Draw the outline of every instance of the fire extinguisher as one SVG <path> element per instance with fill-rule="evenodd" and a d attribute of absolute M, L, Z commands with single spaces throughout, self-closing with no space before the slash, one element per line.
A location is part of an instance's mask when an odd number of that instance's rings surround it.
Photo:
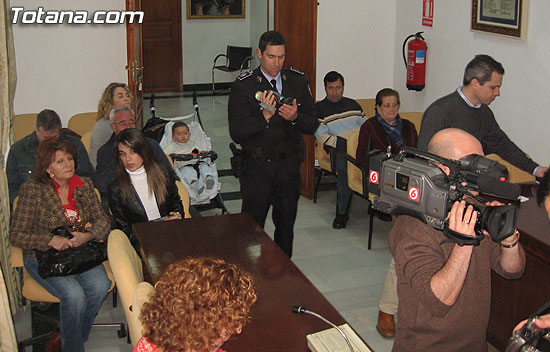
<path fill-rule="evenodd" d="M 420 35 L 424 32 L 418 32 L 408 36 L 403 43 L 403 58 L 407 72 L 407 80 L 406 87 L 410 90 L 420 91 L 424 89 L 425 85 L 426 57 L 427 45 L 424 38 Z M 407 48 L 407 56 L 405 56 L 405 47 L 408 40 L 414 37 L 415 39 L 409 42 Z"/>

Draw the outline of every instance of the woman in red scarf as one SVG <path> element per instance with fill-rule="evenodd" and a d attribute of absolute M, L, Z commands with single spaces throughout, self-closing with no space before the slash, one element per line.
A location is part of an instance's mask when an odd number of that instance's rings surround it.
<path fill-rule="evenodd" d="M 21 185 L 17 206 L 12 216 L 9 237 L 12 244 L 23 249 L 24 266 L 31 276 L 50 293 L 60 299 L 60 318 L 59 327 L 61 339 L 61 346 L 63 351 L 79 352 L 84 351 L 84 344 L 88 338 L 92 324 L 110 287 L 111 283 L 102 264 L 80 274 L 59 277 L 41 278 L 37 271 L 38 265 L 34 250 L 46 251 L 51 248 L 62 250 L 72 247 L 77 247 L 84 243 L 93 239 L 100 240 L 106 238 L 110 230 L 109 220 L 103 211 L 91 180 L 85 177 L 75 176 L 75 150 L 72 143 L 64 139 L 45 140 L 39 145 L 36 166 L 29 181 Z M 72 239 L 52 234 L 51 230 L 64 225 L 71 231 Z"/>

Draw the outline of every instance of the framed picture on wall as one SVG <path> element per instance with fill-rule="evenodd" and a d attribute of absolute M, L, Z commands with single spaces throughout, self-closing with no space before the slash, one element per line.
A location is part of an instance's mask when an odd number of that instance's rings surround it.
<path fill-rule="evenodd" d="M 520 39 L 526 39 L 527 27 L 527 18 L 528 0 L 472 0 L 471 27 L 472 31 L 478 31 L 485 32 L 512 37 Z"/>
<path fill-rule="evenodd" d="M 187 19 L 208 19 L 231 18 L 245 18 L 245 0 L 187 0 Z"/>

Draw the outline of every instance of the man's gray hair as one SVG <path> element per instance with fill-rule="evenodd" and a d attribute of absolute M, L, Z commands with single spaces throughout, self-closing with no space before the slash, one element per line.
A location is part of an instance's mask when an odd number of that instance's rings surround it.
<path fill-rule="evenodd" d="M 36 124 L 37 131 L 40 126 L 46 131 L 52 131 L 60 129 L 62 125 L 61 120 L 59 116 L 55 111 L 48 109 L 44 109 L 37 115 Z"/>
<path fill-rule="evenodd" d="M 111 110 L 109 114 L 109 119 L 111 123 L 115 123 L 114 122 L 115 113 L 122 111 L 128 111 L 133 115 L 131 116 L 135 117 L 133 110 L 131 108 L 124 106 L 119 106 L 112 109 Z"/>

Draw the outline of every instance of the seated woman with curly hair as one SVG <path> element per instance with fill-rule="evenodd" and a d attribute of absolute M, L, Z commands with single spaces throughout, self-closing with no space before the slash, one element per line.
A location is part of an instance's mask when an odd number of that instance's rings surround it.
<path fill-rule="evenodd" d="M 221 347 L 232 335 L 239 334 L 247 321 L 250 308 L 257 298 L 251 275 L 245 272 L 235 265 L 227 263 L 222 259 L 210 258 L 187 258 L 176 262 L 167 267 L 155 285 L 155 291 L 148 302 L 143 305 L 141 319 L 143 326 L 142 337 L 135 346 L 134 352 L 222 352 Z"/>

